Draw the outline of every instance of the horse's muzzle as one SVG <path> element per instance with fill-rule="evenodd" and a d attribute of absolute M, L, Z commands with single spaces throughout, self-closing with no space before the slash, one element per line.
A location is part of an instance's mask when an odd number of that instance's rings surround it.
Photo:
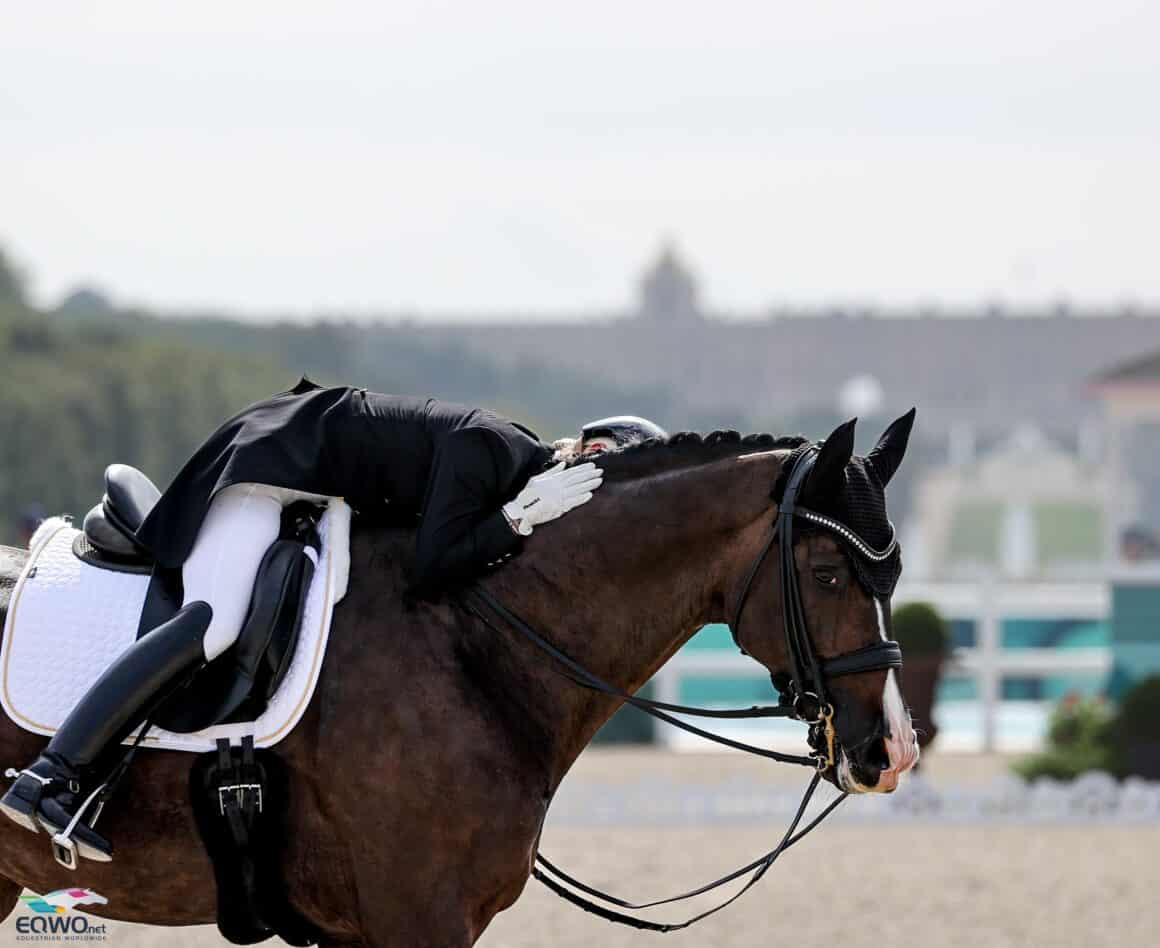
<path fill-rule="evenodd" d="M 873 739 L 848 753 L 844 751 L 840 754 L 837 767 L 836 781 L 841 789 L 851 793 L 890 793 L 895 791 L 900 783 L 902 775 L 917 763 L 919 756 L 917 741 L 912 731 L 898 737 L 881 737 Z"/>

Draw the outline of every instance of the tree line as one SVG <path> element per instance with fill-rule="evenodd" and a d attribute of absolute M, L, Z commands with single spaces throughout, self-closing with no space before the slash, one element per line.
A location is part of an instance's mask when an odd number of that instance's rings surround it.
<path fill-rule="evenodd" d="M 217 317 L 164 319 L 146 312 L 102 306 L 39 310 L 26 301 L 22 276 L 0 251 L 0 512 L 0 542 L 19 542 L 22 522 L 38 512 L 82 514 L 101 497 L 103 467 L 115 461 L 137 465 L 163 487 L 207 434 L 241 407 L 292 385 L 304 373 L 322 384 L 354 384 L 380 391 L 427 395 L 489 407 L 528 424 L 547 440 L 572 432 L 586 419 L 629 411 L 672 423 L 673 402 L 663 391 L 629 391 L 593 381 L 581 374 L 531 361 L 506 369 L 455 345 L 435 347 L 410 337 L 403 327 L 334 322 L 255 324 Z"/>

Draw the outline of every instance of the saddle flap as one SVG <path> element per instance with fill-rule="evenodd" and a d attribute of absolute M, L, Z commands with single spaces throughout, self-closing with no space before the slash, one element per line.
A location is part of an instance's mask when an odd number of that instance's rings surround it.
<path fill-rule="evenodd" d="M 254 720 L 262 715 L 286 672 L 296 644 L 307 592 L 314 574 L 314 565 L 301 541 L 284 539 L 275 542 L 266 553 L 259 568 L 247 617 L 237 640 L 226 652 L 199 672 L 187 689 L 177 694 L 156 716 L 157 723 L 169 731 L 188 733 L 225 722 Z"/>

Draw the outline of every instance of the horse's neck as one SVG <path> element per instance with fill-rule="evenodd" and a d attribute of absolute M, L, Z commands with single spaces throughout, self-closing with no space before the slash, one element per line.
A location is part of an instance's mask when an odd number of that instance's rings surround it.
<path fill-rule="evenodd" d="M 492 591 L 548 639 L 590 671 L 629 693 L 643 685 L 703 624 L 724 618 L 723 604 L 738 571 L 738 549 L 743 534 L 757 530 L 756 517 L 768 502 L 768 489 L 752 491 L 753 472 L 742 473 L 737 466 L 724 463 L 676 472 L 650 482 L 608 483 L 589 505 L 537 536 L 530 549 L 497 574 Z M 553 741 L 552 785 L 558 782 L 618 702 L 555 675 L 549 656 L 529 647 L 526 659 L 546 681 L 551 700 L 536 710 Z"/>

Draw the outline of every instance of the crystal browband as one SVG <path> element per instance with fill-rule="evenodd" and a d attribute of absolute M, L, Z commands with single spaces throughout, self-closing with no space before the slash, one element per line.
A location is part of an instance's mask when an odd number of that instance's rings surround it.
<path fill-rule="evenodd" d="M 882 562 L 891 556 L 899 546 L 893 522 L 888 521 L 890 529 L 890 541 L 885 549 L 880 551 L 873 548 L 849 528 L 840 522 L 834 519 L 805 508 L 798 506 L 794 513 L 837 534 L 855 548 L 860 555 L 874 562 Z"/>

